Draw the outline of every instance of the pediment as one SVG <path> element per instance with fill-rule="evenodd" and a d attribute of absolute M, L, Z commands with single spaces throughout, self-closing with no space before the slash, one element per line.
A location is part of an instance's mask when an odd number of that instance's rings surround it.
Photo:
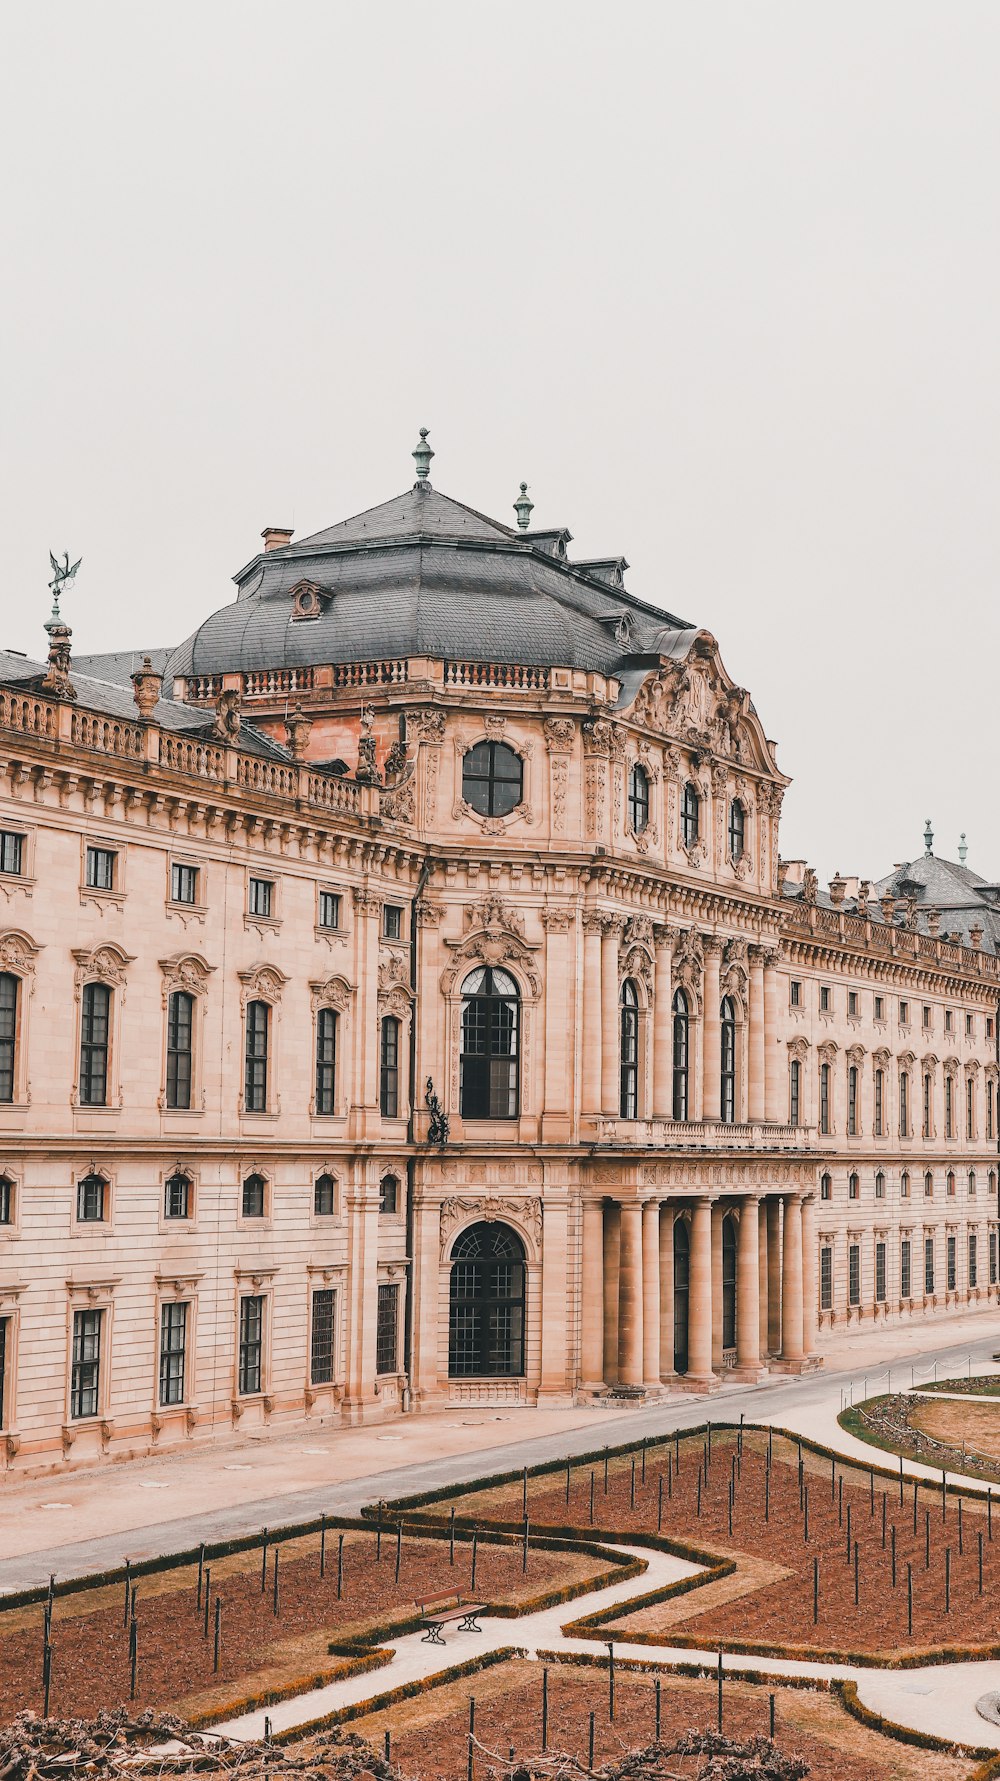
<path fill-rule="evenodd" d="M 774 775 L 776 765 L 774 751 L 765 734 L 748 691 L 736 685 L 723 666 L 715 638 L 707 630 L 696 633 L 684 660 L 663 656 L 643 681 L 627 714 L 631 721 L 692 750 L 737 762 L 750 769 Z"/>

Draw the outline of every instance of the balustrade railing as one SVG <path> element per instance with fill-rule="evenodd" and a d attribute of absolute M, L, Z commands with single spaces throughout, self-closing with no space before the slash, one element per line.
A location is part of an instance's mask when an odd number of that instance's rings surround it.
<path fill-rule="evenodd" d="M 751 1149 L 801 1149 L 810 1147 L 814 1136 L 813 1128 L 766 1122 L 727 1123 L 719 1120 L 679 1121 L 657 1118 L 630 1120 L 599 1116 L 597 1120 L 597 1143 L 620 1147 L 661 1148 L 689 1147 Z"/>
<path fill-rule="evenodd" d="M 444 665 L 444 684 L 462 687 L 492 687 L 542 691 L 548 690 L 550 683 L 550 670 L 545 667 L 515 664 L 480 662 L 446 661 Z"/>

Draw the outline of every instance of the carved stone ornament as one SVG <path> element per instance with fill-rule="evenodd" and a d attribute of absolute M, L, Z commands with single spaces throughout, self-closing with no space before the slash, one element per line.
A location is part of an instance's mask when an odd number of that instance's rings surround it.
<path fill-rule="evenodd" d="M 566 932 L 573 924 L 574 917 L 572 910 L 562 907 L 547 907 L 541 911 L 542 925 L 546 932 Z"/>
<path fill-rule="evenodd" d="M 900 1067 L 904 1069 L 910 1068 L 916 1061 L 914 1053 L 909 1049 L 899 1054 L 898 1062 Z"/>
<path fill-rule="evenodd" d="M 886 1069 L 891 1061 L 891 1054 L 888 1049 L 883 1047 L 875 1050 L 872 1055 L 873 1067 Z"/>
<path fill-rule="evenodd" d="M 127 967 L 134 961 L 132 956 L 125 954 L 118 946 L 105 944 L 92 949 L 73 949 L 72 955 L 77 964 L 76 979 L 78 985 L 85 981 L 99 980 L 117 989 L 125 988 Z"/>
<path fill-rule="evenodd" d="M 852 1066 L 859 1066 L 863 1065 L 866 1054 L 863 1046 L 855 1044 L 847 1050 L 846 1055 L 848 1063 Z"/>
<path fill-rule="evenodd" d="M 239 972 L 239 977 L 243 987 L 242 995 L 244 1003 L 253 1000 L 262 1000 L 270 1004 L 275 1005 L 280 1002 L 283 990 L 289 979 L 279 968 L 266 964 L 260 964 L 248 970 Z"/>
<path fill-rule="evenodd" d="M 409 1018 L 412 1011 L 413 994 L 410 986 L 407 966 L 398 954 L 391 954 L 380 961 L 378 969 L 378 984 L 377 997 L 380 1016 L 388 1014 L 402 1020 Z"/>
<path fill-rule="evenodd" d="M 576 731 L 576 725 L 572 719 L 549 717 L 544 720 L 543 729 L 547 748 L 550 753 L 570 752 L 573 748 Z"/>
<path fill-rule="evenodd" d="M 542 1233 L 542 1202 L 538 1196 L 523 1199 L 488 1196 L 467 1198 L 459 1196 L 450 1196 L 441 1203 L 440 1216 L 441 1245 L 444 1250 L 451 1234 L 457 1225 L 475 1221 L 494 1222 L 509 1222 L 523 1234 L 527 1235 L 537 1255 L 540 1246 Z"/>
<path fill-rule="evenodd" d="M 585 754 L 592 755 L 609 756 L 611 751 L 613 736 L 613 727 L 607 718 L 592 718 L 584 721 L 582 725 L 582 733 Z"/>
<path fill-rule="evenodd" d="M 313 723 L 303 710 L 301 704 L 297 704 L 292 713 L 285 721 L 286 735 L 293 760 L 299 762 L 305 759 Z"/>
<path fill-rule="evenodd" d="M 415 814 L 415 788 L 412 775 L 413 769 L 411 764 L 410 773 L 405 780 L 393 787 L 382 791 L 379 806 L 380 815 L 386 820 L 406 824 L 412 824 Z"/>
<path fill-rule="evenodd" d="M 215 701 L 216 716 L 213 725 L 212 734 L 216 740 L 235 744 L 239 737 L 241 724 L 241 696 L 238 690 L 230 688 L 222 692 Z"/>
<path fill-rule="evenodd" d="M 816 904 L 818 892 L 818 875 L 814 869 L 808 866 L 804 869 L 803 878 L 803 901 L 806 905 L 811 906 Z"/>
<path fill-rule="evenodd" d="M 703 944 L 696 930 L 690 928 L 679 931 L 674 946 L 672 969 L 672 980 L 675 987 L 683 987 L 699 1011 L 702 1004 L 702 982 L 704 962 Z"/>
<path fill-rule="evenodd" d="M 445 714 L 442 709 L 434 707 L 423 707 L 406 711 L 406 729 L 408 740 L 413 743 L 422 741 L 438 743 L 444 740 L 446 723 Z"/>
<path fill-rule="evenodd" d="M 0 970 L 18 977 L 27 978 L 31 976 L 39 949 L 29 937 L 20 930 L 8 930 L 0 934 Z"/>
<path fill-rule="evenodd" d="M 505 736 L 507 720 L 506 716 L 502 714 L 487 714 L 484 719 L 484 729 L 486 734 L 491 740 L 502 741 Z"/>
<path fill-rule="evenodd" d="M 624 935 L 624 941 L 626 945 L 635 944 L 651 947 L 653 943 L 653 923 L 651 918 L 645 915 L 634 915 L 627 919 Z"/>
<path fill-rule="evenodd" d="M 621 967 L 622 979 L 638 979 L 644 984 L 648 996 L 652 997 L 654 985 L 654 964 L 650 954 L 643 946 L 634 945 L 625 953 Z"/>
<path fill-rule="evenodd" d="M 290 590 L 292 601 L 292 620 L 318 619 L 323 609 L 323 601 L 331 597 L 328 591 L 323 590 L 318 583 L 304 577 L 294 584 Z"/>
<path fill-rule="evenodd" d="M 435 928 L 439 926 L 444 912 L 440 905 L 428 900 L 423 899 L 417 903 L 415 911 L 417 928 Z"/>
<path fill-rule="evenodd" d="M 214 969 L 198 953 L 181 953 L 159 961 L 159 967 L 163 976 L 163 995 L 165 1001 L 173 992 L 180 991 L 199 997 L 207 991 L 208 979 Z"/>
<path fill-rule="evenodd" d="M 354 987 L 341 976 L 336 974 L 323 981 L 313 981 L 309 984 L 313 1009 L 317 1011 L 321 1008 L 329 1007 L 343 1013 L 349 1005 L 354 992 Z"/>
<path fill-rule="evenodd" d="M 490 895 L 482 903 L 465 905 L 464 918 L 466 930 L 504 928 L 524 939 L 524 918 L 519 912 L 503 902 L 499 896 Z"/>
<path fill-rule="evenodd" d="M 835 1062 L 836 1056 L 839 1048 L 835 1040 L 826 1040 L 818 1048 L 818 1055 L 821 1062 L 831 1064 Z"/>
<path fill-rule="evenodd" d="M 460 972 L 464 972 L 474 960 L 496 968 L 512 964 L 519 969 L 529 985 L 533 996 L 540 994 L 541 982 L 532 958 L 537 946 L 525 940 L 523 918 L 494 895 L 479 903 L 465 907 L 466 934 L 461 941 L 446 939 L 446 945 L 454 949 L 454 956 L 442 975 L 442 985 L 446 993 L 451 991 Z"/>
<path fill-rule="evenodd" d="M 799 1036 L 787 1042 L 789 1055 L 802 1064 L 807 1059 L 809 1051 L 809 1043 L 804 1037 Z"/>

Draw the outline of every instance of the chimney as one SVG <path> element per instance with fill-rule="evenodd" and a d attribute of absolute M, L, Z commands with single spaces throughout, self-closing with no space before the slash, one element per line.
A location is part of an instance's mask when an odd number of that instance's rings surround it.
<path fill-rule="evenodd" d="M 289 528 L 270 526 L 264 528 L 261 534 L 264 544 L 264 551 L 268 552 L 286 547 L 291 541 L 294 534 L 294 528 Z"/>
<path fill-rule="evenodd" d="M 982 925 L 977 921 L 970 927 L 969 936 L 969 941 L 972 948 L 977 950 L 981 947 L 984 931 Z"/>
<path fill-rule="evenodd" d="M 785 868 L 785 883 L 794 886 L 802 886 L 807 862 L 803 860 L 791 860 L 786 862 L 782 862 Z"/>
<path fill-rule="evenodd" d="M 161 695 L 162 683 L 162 675 L 156 673 L 153 669 L 150 656 L 145 655 L 141 667 L 131 675 L 135 702 L 142 721 L 148 721 Z"/>
<path fill-rule="evenodd" d="M 858 894 L 859 886 L 859 875 L 846 875 L 844 882 L 845 884 L 845 894 L 848 899 L 856 899 Z"/>

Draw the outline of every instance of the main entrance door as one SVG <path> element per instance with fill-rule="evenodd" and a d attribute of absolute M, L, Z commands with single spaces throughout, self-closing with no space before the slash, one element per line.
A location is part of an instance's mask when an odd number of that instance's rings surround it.
<path fill-rule="evenodd" d="M 688 1325 L 690 1244 L 687 1220 L 675 1216 L 673 1228 L 674 1329 L 674 1372 L 682 1374 L 688 1370 Z"/>

